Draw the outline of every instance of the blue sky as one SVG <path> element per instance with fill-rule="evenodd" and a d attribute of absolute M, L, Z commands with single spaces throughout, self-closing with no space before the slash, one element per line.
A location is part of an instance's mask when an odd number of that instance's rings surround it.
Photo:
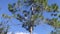
<path fill-rule="evenodd" d="M 13 15 L 9 12 L 8 7 L 8 3 L 13 3 L 18 1 L 16 0 L 0 0 L 0 5 L 1 9 L 0 11 L 0 17 L 1 15 L 1 14 L 5 13 L 3 14 Z M 51 30 L 54 30 L 52 29 L 54 28 L 49 25 L 45 24 L 41 24 L 36 27 L 35 28 L 33 32 L 36 32 L 38 34 L 49 34 L 47 33 L 51 32 Z M 20 22 L 14 18 L 11 19 L 12 23 L 10 22 L 9 22 L 11 26 L 10 27 L 9 32 L 29 32 L 27 31 L 23 28 L 20 26 L 22 25 L 16 26 L 12 24 L 19 24 L 20 23 L 21 25 L 21 22 Z M 60 0 L 49 0 L 48 2 L 49 6 L 51 3 L 57 3 L 58 5 L 59 6 L 60 6 L 59 2 L 60 4 Z M 49 15 L 49 13 L 45 13 L 44 16 L 45 14 L 45 18 L 51 17 Z M 2 20 L 1 17 L 0 18 L 0 22 Z"/>

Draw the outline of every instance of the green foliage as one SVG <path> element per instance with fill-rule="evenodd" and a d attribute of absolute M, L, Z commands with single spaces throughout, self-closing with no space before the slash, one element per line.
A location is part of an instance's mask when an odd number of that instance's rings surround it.
<path fill-rule="evenodd" d="M 11 19 L 13 17 L 6 15 L 8 14 L 2 14 L 2 17 L 6 19 L 6 18 Z"/>
<path fill-rule="evenodd" d="M 60 14 L 58 16 L 60 19 Z"/>
<path fill-rule="evenodd" d="M 16 7 L 16 3 L 12 4 L 14 5 L 8 4 L 8 8 L 10 12 L 15 13 L 17 11 L 15 5 Z"/>
<path fill-rule="evenodd" d="M 46 6 L 45 9 L 46 10 L 49 12 L 51 12 L 51 6 Z"/>
<path fill-rule="evenodd" d="M 23 22 L 22 27 L 23 27 L 29 31 L 30 27 L 34 27 L 35 25 L 34 21 L 38 19 L 37 18 L 40 18 L 40 20 L 42 20 L 43 21 L 44 19 L 43 13 L 46 10 L 46 12 L 50 12 L 51 13 L 51 12 L 54 12 L 54 13 L 58 11 L 58 5 L 57 4 L 52 4 L 51 6 L 50 5 L 48 5 L 48 0 L 24 0 L 24 3 L 27 3 L 28 4 L 28 6 L 33 6 L 31 7 L 31 11 L 28 12 L 26 10 L 24 10 L 22 12 L 24 14 L 24 17 L 23 16 L 21 16 L 21 14 L 15 14 L 15 12 L 18 12 L 18 10 L 16 11 L 16 8 L 17 6 L 15 6 L 16 5 L 16 3 L 12 5 L 11 4 L 8 4 L 8 8 L 10 10 L 10 12 L 12 12 L 12 14 L 14 14 L 18 16 L 16 18 L 17 20 L 20 20 L 21 22 Z M 54 27 L 57 27 L 60 26 L 60 23 L 57 18 L 53 18 L 49 20 L 49 19 L 47 21 L 49 25 L 55 26 Z M 57 16 L 58 14 L 51 14 L 51 16 Z M 20 1 L 18 0 L 17 4 L 18 4 L 18 8 L 20 5 L 19 5 Z M 29 19 L 26 19 L 25 17 L 31 17 Z M 21 11 L 19 11 L 20 13 Z M 60 17 L 60 14 L 59 17 Z M 42 13 L 40 14 L 40 13 Z M 29 15 L 29 14 L 31 14 Z M 27 5 L 26 5 L 27 6 Z M 33 9 L 33 10 L 32 10 Z M 45 19 L 46 20 L 46 19 Z M 23 22 L 24 21 L 24 22 Z M 36 23 L 37 23 L 37 22 Z"/>
<path fill-rule="evenodd" d="M 52 7 L 51 8 L 55 11 L 59 10 L 58 9 L 58 8 L 57 4 L 52 4 Z"/>
<path fill-rule="evenodd" d="M 31 17 L 32 20 L 36 20 L 38 16 L 36 15 L 32 15 L 32 19 Z"/>
<path fill-rule="evenodd" d="M 0 22 L 0 34 L 7 34 L 9 27 L 8 25 L 7 27 L 5 26 L 7 25 L 2 22 Z M 6 30 L 6 28 L 7 28 L 7 29 Z"/>
<path fill-rule="evenodd" d="M 60 28 L 60 20 L 59 22 L 57 18 L 53 18 L 53 19 L 48 20 L 48 24 L 54 27 L 59 28 Z"/>
<path fill-rule="evenodd" d="M 24 18 L 18 14 L 17 15 L 18 18 L 15 18 L 22 22 L 22 18 L 23 20 Z"/>
<path fill-rule="evenodd" d="M 11 11 L 13 11 L 12 5 L 10 4 L 8 4 L 8 9 Z"/>
<path fill-rule="evenodd" d="M 52 31 L 51 34 L 57 34 L 57 33 Z"/>

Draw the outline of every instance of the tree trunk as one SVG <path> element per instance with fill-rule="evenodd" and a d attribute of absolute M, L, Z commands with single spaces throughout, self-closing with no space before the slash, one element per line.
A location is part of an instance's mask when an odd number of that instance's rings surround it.
<path fill-rule="evenodd" d="M 30 34 L 32 34 L 32 25 L 30 28 Z"/>

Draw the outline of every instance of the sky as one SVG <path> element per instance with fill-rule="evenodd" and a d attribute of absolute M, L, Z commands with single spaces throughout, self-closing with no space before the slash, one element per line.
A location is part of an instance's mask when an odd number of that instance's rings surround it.
<path fill-rule="evenodd" d="M 9 32 L 14 32 L 14 33 L 17 33 L 18 32 L 20 34 L 21 34 L 21 31 L 23 34 L 25 32 L 30 33 L 27 31 L 25 29 L 21 27 L 21 25 L 18 26 L 16 26 L 12 24 L 19 24 L 20 23 L 21 24 L 21 22 L 19 22 L 18 20 L 14 18 L 11 19 L 12 22 L 13 23 L 9 22 L 9 23 L 11 26 L 10 25 Z M 37 34 L 49 34 L 54 28 L 51 26 L 46 24 L 41 24 L 36 27 L 35 28 L 33 32 Z M 0 8 L 2 9 L 0 10 L 0 16 L 4 13 L 4 14 L 13 15 L 9 12 L 9 10 L 8 10 L 8 3 L 14 3 L 14 2 L 17 2 L 17 0 L 0 0 Z M 57 3 L 58 6 L 60 6 L 60 0 L 50 0 L 48 2 L 49 5 L 51 5 L 51 3 Z M 50 13 L 46 13 L 44 14 L 45 15 L 45 18 L 48 18 L 52 16 L 49 16 Z M 2 21 L 1 17 L 0 17 L 0 21 Z M 19 32 L 20 32 L 20 33 Z M 9 33 L 8 34 L 9 34 Z"/>

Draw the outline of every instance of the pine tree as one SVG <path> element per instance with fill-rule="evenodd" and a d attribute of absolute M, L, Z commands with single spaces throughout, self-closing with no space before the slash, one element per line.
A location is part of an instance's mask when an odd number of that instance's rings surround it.
<path fill-rule="evenodd" d="M 49 19 L 45 19 L 43 15 L 43 12 L 47 11 L 46 12 L 50 12 L 50 13 L 53 12 L 51 15 L 51 16 L 57 16 L 57 14 L 54 14 L 55 12 L 58 12 L 58 5 L 56 3 L 55 4 L 53 4 L 51 6 L 48 4 L 48 0 L 23 0 L 23 1 L 18 0 L 16 3 L 13 3 L 13 4 L 8 4 L 8 8 L 10 12 L 12 13 L 13 15 L 16 15 L 16 17 L 15 17 L 17 20 L 21 21 L 23 24 L 22 24 L 22 27 L 23 27 L 30 32 L 30 34 L 32 34 L 32 32 L 34 29 L 35 26 L 37 26 L 40 22 L 41 19 L 42 21 L 45 20 L 45 22 L 48 22 L 47 24 L 54 26 L 54 27 L 58 27 L 56 25 L 59 24 L 59 23 L 56 22 L 60 22 L 58 20 L 56 20 L 56 18 L 53 19 L 53 18 L 49 20 Z M 23 11 L 21 9 L 22 6 L 30 7 L 30 11 L 24 10 Z M 24 2 L 22 3 L 22 2 Z M 21 15 L 21 14 L 23 14 Z M 27 9 L 27 8 L 26 8 Z M 60 16 L 59 17 L 60 17 Z M 56 23 L 57 23 L 57 24 Z"/>

